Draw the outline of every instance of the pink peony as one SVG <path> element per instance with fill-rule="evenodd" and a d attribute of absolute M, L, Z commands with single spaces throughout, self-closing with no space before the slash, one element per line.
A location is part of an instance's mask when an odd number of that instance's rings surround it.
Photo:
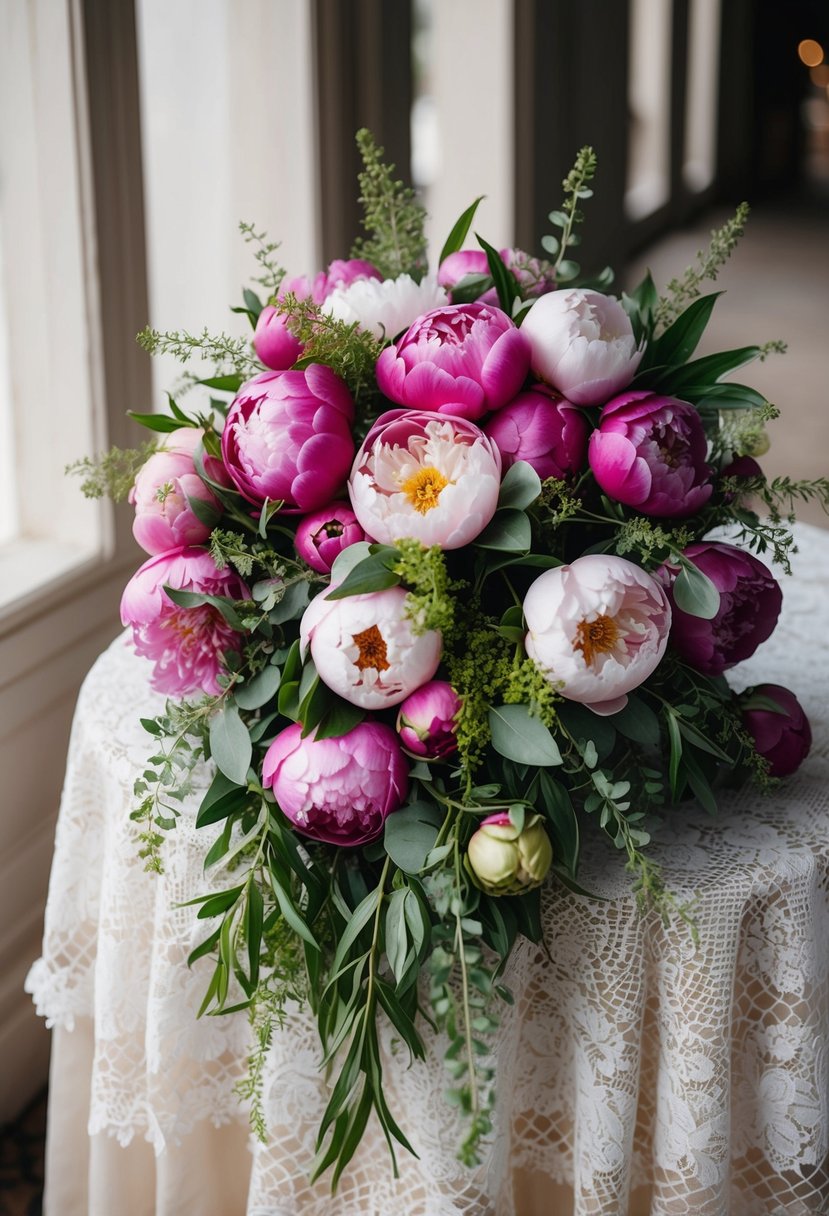
<path fill-rule="evenodd" d="M 274 306 L 268 305 L 262 309 L 256 323 L 253 339 L 253 344 L 257 357 L 268 368 L 274 370 L 284 370 L 289 368 L 300 358 L 304 346 L 289 330 L 286 316 L 278 311 Z"/>
<path fill-rule="evenodd" d="M 555 289 L 555 276 L 550 264 L 539 260 L 519 249 L 506 248 L 499 251 L 501 259 L 517 280 L 523 298 L 535 297 Z M 461 250 L 448 255 L 440 265 L 437 281 L 450 292 L 465 277 L 471 275 L 490 275 L 486 253 L 482 250 Z M 479 297 L 481 303 L 498 305 L 497 291 L 493 287 Z"/>
<path fill-rule="evenodd" d="M 725 543 L 705 541 L 689 546 L 683 552 L 713 583 L 720 595 L 719 609 L 712 620 L 688 614 L 673 604 L 672 644 L 689 665 L 708 675 L 718 675 L 753 654 L 759 645 L 769 637 L 775 628 L 782 603 L 782 591 L 777 581 L 765 565 L 752 554 Z"/>
<path fill-rule="evenodd" d="M 347 547 L 365 539 L 365 534 L 349 504 L 345 502 L 334 502 L 303 518 L 297 528 L 295 543 L 297 553 L 311 568 L 321 573 L 329 573 L 336 557 Z"/>
<path fill-rule="evenodd" d="M 222 436 L 222 452 L 226 468 L 238 489 L 253 503 L 261 504 L 266 499 L 284 501 L 287 511 L 312 511 L 332 500 L 345 481 L 355 451 L 350 427 L 354 416 L 354 404 L 345 383 L 325 364 L 313 364 L 301 371 L 274 371 L 260 374 L 243 385 L 230 408 Z"/>
<path fill-rule="evenodd" d="M 544 386 L 538 385 L 519 394 L 510 403 L 487 420 L 483 430 L 500 450 L 504 471 L 519 459 L 530 464 L 542 480 L 549 478 L 563 479 L 584 469 L 587 453 L 588 426 L 582 411 L 571 403 L 562 399 Z"/>
<path fill-rule="evenodd" d="M 382 351 L 376 367 L 378 386 L 388 398 L 409 408 L 441 412 L 454 416 L 475 419 L 506 404 L 518 391 L 525 379 L 529 363 L 529 347 L 521 333 L 502 310 L 479 302 L 468 304 L 449 305 L 431 310 L 413 323 L 402 338 Z"/>
<path fill-rule="evenodd" d="M 407 765 L 394 731 L 387 725 L 374 721 L 363 721 L 344 735 L 317 741 L 313 732 L 303 739 L 301 724 L 297 723 L 283 730 L 269 747 L 263 765 L 263 786 L 272 788 L 278 804 L 287 818 L 304 835 L 327 843 L 349 847 L 366 844 L 381 834 L 386 817 L 400 807 L 408 791 Z"/>
<path fill-rule="evenodd" d="M 584 703 L 600 714 L 617 713 L 627 702 L 627 695 L 653 672 L 665 653 L 671 621 L 671 608 L 661 584 L 632 562 L 614 556 L 590 554 L 545 572 L 531 584 L 524 601 L 524 614 L 528 629 L 525 642 L 526 651 L 565 698 Z"/>
<path fill-rule="evenodd" d="M 589 461 L 597 481 L 608 496 L 648 516 L 667 517 L 684 517 L 697 513 L 712 495 L 711 469 L 706 462 L 707 440 L 699 413 L 693 405 L 648 391 L 634 391 L 622 394 L 605 405 L 597 428 L 590 437 Z"/>
<path fill-rule="evenodd" d="M 474 423 L 444 414 L 398 410 L 385 413 L 375 422 L 356 457 L 349 481 L 349 495 L 357 518 L 368 535 L 378 541 L 391 544 L 401 538 L 412 537 L 427 546 L 437 545 L 446 550 L 468 545 L 490 521 L 496 509 L 500 485 L 501 460 L 496 446 Z"/>
<path fill-rule="evenodd" d="M 523 322 L 521 332 L 531 345 L 531 368 L 536 375 L 577 405 L 600 405 L 631 383 L 644 352 L 637 348 L 630 320 L 621 305 L 616 299 L 588 289 L 569 288 L 553 291 L 536 300 Z"/>
<path fill-rule="evenodd" d="M 811 750 L 812 734 L 808 719 L 795 695 L 784 687 L 774 684 L 762 684 L 750 689 L 741 697 L 743 724 L 753 737 L 757 752 L 769 762 L 769 775 L 780 778 L 794 773 Z M 759 697 L 777 704 L 779 713 L 759 703 Z"/>
<path fill-rule="evenodd" d="M 456 720 L 461 707 L 461 701 L 451 684 L 444 681 L 430 681 L 419 688 L 400 705 L 396 726 L 402 742 L 408 751 L 428 759 L 440 759 L 457 751 Z"/>
<path fill-rule="evenodd" d="M 326 271 L 322 271 L 311 277 L 304 275 L 283 279 L 278 294 L 278 301 L 290 293 L 301 300 L 310 299 L 319 306 L 338 288 L 346 287 L 360 279 L 381 279 L 382 275 L 373 264 L 363 259 L 336 260 L 330 263 Z"/>
<path fill-rule="evenodd" d="M 209 537 L 212 528 L 198 518 L 188 500 L 196 499 L 220 513 L 221 507 L 217 499 L 197 474 L 192 455 L 202 438 L 202 431 L 195 428 L 183 428 L 167 435 L 164 446 L 148 458 L 137 475 L 128 499 L 135 507 L 133 533 L 137 542 L 147 553 L 156 554 L 190 545 L 199 545 Z"/>
<path fill-rule="evenodd" d="M 352 703 L 367 709 L 381 709 L 398 704 L 434 675 L 440 660 L 442 641 L 440 633 L 432 629 L 418 634 L 408 612 L 408 595 L 401 587 L 392 588 L 338 599 L 328 599 L 329 587 L 313 598 L 304 614 L 299 628 L 303 654 L 309 646 L 319 677 L 330 689 Z"/>
<path fill-rule="evenodd" d="M 242 600 L 250 599 L 250 592 L 242 580 L 229 569 L 219 572 L 209 552 L 196 548 L 182 548 L 151 558 L 132 576 L 123 593 L 121 604 L 122 624 L 132 626 L 134 646 L 137 652 L 155 663 L 150 685 L 161 692 L 183 697 L 199 691 L 214 695 L 222 691 L 216 677 L 223 669 L 222 652 L 241 649 L 243 637 L 232 629 L 218 610 L 209 604 L 186 608 L 175 605 L 164 590 L 165 585 L 178 590 Z"/>

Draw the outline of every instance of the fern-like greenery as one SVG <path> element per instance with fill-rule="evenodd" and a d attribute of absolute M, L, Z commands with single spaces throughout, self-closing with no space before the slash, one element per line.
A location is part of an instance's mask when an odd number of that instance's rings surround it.
<path fill-rule="evenodd" d="M 385 278 L 393 278 L 406 272 L 419 282 L 427 269 L 427 247 L 424 227 L 426 212 L 417 200 L 413 190 L 394 178 L 394 165 L 383 162 L 383 149 L 377 146 L 370 131 L 361 128 L 355 139 L 363 161 L 363 171 L 359 174 L 360 200 L 363 210 L 363 225 L 368 235 L 357 240 L 351 250 L 351 257 L 366 259 L 374 264 Z"/>
<path fill-rule="evenodd" d="M 743 235 L 750 210 L 748 203 L 744 202 L 738 206 L 734 215 L 725 224 L 711 232 L 711 241 L 707 250 L 698 252 L 696 263 L 688 267 L 680 278 L 671 280 L 655 311 L 656 330 L 663 330 L 675 320 L 688 304 L 701 294 L 702 284 L 708 280 L 716 280 L 718 274 L 730 257 Z"/>

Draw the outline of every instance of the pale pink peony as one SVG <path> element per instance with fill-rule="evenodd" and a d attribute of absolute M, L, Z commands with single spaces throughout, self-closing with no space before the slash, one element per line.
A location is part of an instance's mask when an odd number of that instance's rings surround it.
<path fill-rule="evenodd" d="M 461 700 L 450 683 L 443 681 L 430 681 L 419 688 L 403 702 L 398 713 L 396 726 L 402 742 L 408 751 L 428 759 L 440 759 L 457 751 L 456 720 L 461 707 Z"/>
<path fill-rule="evenodd" d="M 631 323 L 621 304 L 614 298 L 592 290 L 569 288 L 554 291 L 537 299 L 522 323 L 521 332 L 531 345 L 531 368 L 536 375 L 578 406 L 602 404 L 631 383 L 643 354 L 643 349 L 637 349 Z"/>
<path fill-rule="evenodd" d="M 587 462 L 588 425 L 582 410 L 540 384 L 518 394 L 507 406 L 488 419 L 483 429 L 500 449 L 504 471 L 520 460 L 530 464 L 542 480 L 549 478 L 563 479 L 582 470 Z"/>
<path fill-rule="evenodd" d="M 225 466 L 238 489 L 255 505 L 266 500 L 283 500 L 287 511 L 312 511 L 329 503 L 344 484 L 355 451 L 351 428 L 355 408 L 346 384 L 326 365 L 315 363 L 302 370 L 264 372 L 243 385 L 229 410 L 222 436 L 222 450 Z"/>
<path fill-rule="evenodd" d="M 331 588 L 326 588 L 311 601 L 301 620 L 300 636 L 303 655 L 309 647 L 320 679 L 332 690 L 351 703 L 367 709 L 381 709 L 398 704 L 434 675 L 440 660 L 442 641 L 440 633 L 432 630 L 417 634 L 408 613 L 408 595 L 401 587 L 392 588 L 333 600 L 327 598 Z"/>
<path fill-rule="evenodd" d="M 181 548 L 152 558 L 143 564 L 126 585 L 121 602 L 122 624 L 132 626 L 135 650 L 155 664 L 150 683 L 157 691 L 182 697 L 200 691 L 213 695 L 222 691 L 216 678 L 223 669 L 223 651 L 242 649 L 243 636 L 232 629 L 217 609 L 209 604 L 188 608 L 176 606 L 164 591 L 165 585 L 178 590 L 242 600 L 251 598 L 249 589 L 233 570 L 218 571 L 209 552 L 196 548 Z"/>
<path fill-rule="evenodd" d="M 634 563 L 615 556 L 591 554 L 545 572 L 531 584 L 524 601 L 524 614 L 528 630 L 525 641 L 526 651 L 565 698 L 584 703 L 599 714 L 611 714 L 623 708 L 627 701 L 626 694 L 643 682 L 655 669 L 665 653 L 671 621 L 671 608 L 661 584 Z"/>
<path fill-rule="evenodd" d="M 365 540 L 365 534 L 349 504 L 345 502 L 335 502 L 303 518 L 297 528 L 294 544 L 298 555 L 313 569 L 321 573 L 329 573 L 338 554 L 353 544 Z"/>
<path fill-rule="evenodd" d="M 337 288 L 328 295 L 322 307 L 323 312 L 350 325 L 356 323 L 380 340 L 392 339 L 410 326 L 421 315 L 447 302 L 446 292 L 430 275 L 417 282 L 407 273 L 388 280 L 361 279 Z"/>
<path fill-rule="evenodd" d="M 263 765 L 263 786 L 272 788 L 278 804 L 289 821 L 304 835 L 327 843 L 349 847 L 366 844 L 380 835 L 387 816 L 399 808 L 408 792 L 408 768 L 397 738 L 390 726 L 374 721 L 364 721 L 342 736 L 317 741 L 313 732 L 303 739 L 301 724 L 297 723 L 283 730 L 269 747 Z"/>
<path fill-rule="evenodd" d="M 404 536 L 416 539 L 426 546 L 438 545 L 443 549 L 454 549 L 469 544 L 488 524 L 496 509 L 500 485 L 501 462 L 497 447 L 478 427 L 464 419 L 441 414 L 403 410 L 387 412 L 375 422 L 356 457 L 349 481 L 349 495 L 357 518 L 368 535 L 378 541 L 391 544 Z"/>
<path fill-rule="evenodd" d="M 476 302 L 469 304 L 447 305 L 430 311 L 415 321 L 401 338 L 382 352 L 376 366 L 378 387 L 389 399 L 409 408 L 441 412 L 454 416 L 475 419 L 506 404 L 522 386 L 529 367 L 529 345 L 509 317 L 497 307 Z"/>
<path fill-rule="evenodd" d="M 194 428 L 182 428 L 167 435 L 163 447 L 150 456 L 137 475 L 128 499 L 135 507 L 136 514 L 133 524 L 133 533 L 137 542 L 147 553 L 158 554 L 172 549 L 201 544 L 210 535 L 211 527 L 199 519 L 187 499 L 197 499 L 221 513 L 221 505 L 196 472 L 192 454 L 202 439 L 202 430 Z"/>

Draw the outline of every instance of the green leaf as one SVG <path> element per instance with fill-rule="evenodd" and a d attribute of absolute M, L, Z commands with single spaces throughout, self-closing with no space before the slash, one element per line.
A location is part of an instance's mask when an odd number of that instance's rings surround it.
<path fill-rule="evenodd" d="M 365 718 L 365 711 L 330 692 L 325 710 L 317 725 L 315 739 L 320 740 L 339 737 L 349 732 Z"/>
<path fill-rule="evenodd" d="M 562 784 L 554 779 L 542 769 L 539 773 L 540 791 L 543 805 L 550 823 L 550 833 L 554 849 L 554 858 L 574 879 L 578 871 L 580 844 L 578 821 L 569 792 Z"/>
<path fill-rule="evenodd" d="M 211 754 L 217 766 L 224 775 L 240 786 L 246 786 L 252 755 L 252 746 L 247 729 L 241 719 L 235 705 L 227 704 L 218 710 L 210 720 L 210 729 L 209 733 Z"/>
<path fill-rule="evenodd" d="M 398 868 L 408 874 L 418 874 L 425 868 L 427 856 L 434 847 L 442 821 L 442 814 L 433 803 L 421 801 L 407 805 L 387 817 L 384 829 L 384 845 L 386 852 Z"/>
<path fill-rule="evenodd" d="M 561 722 L 577 742 L 591 740 L 595 745 L 600 761 L 606 759 L 613 749 L 616 739 L 615 714 L 612 718 L 599 716 L 578 702 L 568 701 L 558 707 L 558 715 Z"/>
<path fill-rule="evenodd" d="M 561 765 L 562 759 L 557 743 L 548 728 L 530 713 L 526 704 L 491 706 L 489 713 L 489 722 L 493 746 L 498 753 L 518 763 L 544 767 Z"/>
<path fill-rule="evenodd" d="M 303 919 L 295 905 L 289 893 L 283 886 L 272 865 L 270 872 L 272 889 L 279 905 L 280 911 L 286 922 L 302 939 L 314 948 L 320 949 L 310 929 Z"/>
<path fill-rule="evenodd" d="M 235 374 L 227 374 L 198 380 L 197 383 L 210 389 L 233 393 L 237 393 L 243 382 L 242 376 Z"/>
<path fill-rule="evenodd" d="M 220 821 L 245 806 L 247 799 L 246 791 L 219 771 L 215 776 L 199 807 L 196 819 L 196 829 Z"/>
<path fill-rule="evenodd" d="M 186 495 L 189 508 L 199 521 L 207 527 L 213 529 L 222 517 L 222 512 L 212 504 L 194 496 Z"/>
<path fill-rule="evenodd" d="M 370 541 L 358 541 L 340 552 L 335 559 L 331 569 L 331 581 L 335 583 L 341 583 L 356 565 L 370 555 Z"/>
<path fill-rule="evenodd" d="M 766 398 L 753 388 L 732 382 L 720 384 L 687 384 L 682 387 L 682 398 L 696 405 L 701 409 L 706 407 L 721 410 L 736 409 L 741 410 L 762 408 L 766 403 Z"/>
<path fill-rule="evenodd" d="M 307 606 L 310 594 L 309 583 L 302 581 L 288 586 L 282 598 L 269 612 L 269 620 L 274 624 L 281 624 L 300 617 Z"/>
<path fill-rule="evenodd" d="M 670 746 L 669 777 L 672 796 L 676 802 L 680 788 L 679 779 L 680 764 L 683 748 L 682 739 L 676 717 L 670 710 L 666 709 L 665 716 L 667 724 Z"/>
<path fill-rule="evenodd" d="M 536 501 L 541 493 L 541 481 L 536 471 L 527 462 L 519 460 L 510 467 L 504 477 L 501 484 L 498 501 L 498 509 L 515 508 L 520 510 L 529 506 Z"/>
<path fill-rule="evenodd" d="M 643 279 L 634 291 L 629 295 L 623 293 L 622 303 L 632 322 L 637 343 L 644 338 L 649 341 L 653 331 L 655 313 L 659 303 L 659 297 L 650 271 L 648 270 Z"/>
<path fill-rule="evenodd" d="M 249 972 L 251 983 L 255 986 L 258 981 L 263 924 L 264 920 L 264 905 L 261 892 L 254 877 L 250 882 L 248 888 L 248 895 L 244 919 L 244 926 L 247 943 L 249 966 Z"/>
<path fill-rule="evenodd" d="M 565 887 L 575 894 L 593 900 L 606 902 L 608 897 L 601 896 L 580 885 L 565 869 L 559 866 L 554 861 L 551 870 Z"/>
<path fill-rule="evenodd" d="M 263 308 L 263 304 L 257 293 L 248 288 L 243 288 L 243 297 L 246 309 L 257 319 Z"/>
<path fill-rule="evenodd" d="M 399 585 L 401 580 L 399 576 L 390 569 L 387 558 L 381 554 L 371 554 L 353 567 L 339 586 L 329 592 L 325 598 L 329 601 L 385 589 Z"/>
<path fill-rule="evenodd" d="M 474 543 L 477 547 L 504 552 L 525 553 L 530 549 L 532 536 L 530 520 L 523 511 L 509 509 L 497 512 L 492 521 L 476 539 Z"/>
<path fill-rule="evenodd" d="M 396 981 L 399 983 L 402 977 L 405 962 L 408 952 L 408 935 L 405 914 L 405 900 L 408 893 L 405 889 L 399 889 L 392 892 L 388 902 L 385 920 L 385 952 Z"/>
<path fill-rule="evenodd" d="M 481 248 L 485 251 L 490 272 L 492 276 L 501 309 L 510 317 L 513 301 L 521 292 L 516 278 L 506 266 L 497 250 L 476 233 L 476 238 Z"/>
<path fill-rule="evenodd" d="M 715 292 L 696 299 L 648 349 L 647 360 L 648 366 L 677 366 L 686 362 L 696 348 L 710 318 L 714 305 L 722 292 Z"/>
<path fill-rule="evenodd" d="M 702 768 L 692 754 L 687 750 L 683 757 L 682 763 L 691 789 L 700 804 L 711 815 L 716 815 L 718 811 L 716 799 L 710 784 Z"/>
<path fill-rule="evenodd" d="M 720 594 L 711 579 L 706 575 L 689 559 L 683 556 L 679 559 L 682 563 L 680 571 L 672 586 L 672 594 L 677 607 L 689 615 L 708 620 L 712 619 L 717 615 L 720 605 Z"/>
<path fill-rule="evenodd" d="M 462 249 L 478 207 L 485 196 L 479 196 L 461 215 L 452 228 L 441 250 L 438 265 L 442 264 L 449 255 Z"/>
<path fill-rule="evenodd" d="M 340 937 L 335 954 L 331 969 L 332 979 L 339 972 L 347 956 L 348 952 L 372 917 L 377 907 L 380 894 L 379 889 L 372 889 L 365 897 L 352 914 Z"/>
<path fill-rule="evenodd" d="M 727 351 L 703 357 L 671 370 L 657 380 L 657 384 L 664 391 L 681 395 L 685 385 L 698 385 L 713 384 L 722 377 L 755 360 L 761 355 L 760 346 L 747 346 L 742 348 Z"/>
<path fill-rule="evenodd" d="M 239 707 L 246 710 L 255 710 L 269 702 L 276 694 L 279 688 L 281 680 L 281 672 L 278 666 L 269 665 L 253 676 L 245 684 L 235 684 L 234 689 L 234 699 Z"/>
<path fill-rule="evenodd" d="M 492 276 L 488 274 L 466 274 L 451 289 L 452 300 L 454 304 L 474 302 L 476 300 L 493 286 Z"/>
<path fill-rule="evenodd" d="M 624 737 L 649 748 L 658 746 L 660 735 L 659 721 L 655 712 L 634 694 L 629 694 L 627 705 L 620 711 L 613 715 L 613 725 Z"/>
<path fill-rule="evenodd" d="M 181 428 L 182 423 L 164 414 L 158 414 L 152 413 L 148 414 L 138 413 L 134 411 L 127 411 L 128 416 L 137 423 L 155 432 L 171 432 Z"/>

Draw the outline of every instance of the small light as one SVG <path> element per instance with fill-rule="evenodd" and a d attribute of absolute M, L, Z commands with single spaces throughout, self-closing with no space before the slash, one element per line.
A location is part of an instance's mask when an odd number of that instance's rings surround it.
<path fill-rule="evenodd" d="M 821 64 L 824 58 L 824 50 L 820 43 L 812 39 L 805 39 L 800 42 L 798 46 L 798 55 L 800 59 L 806 66 L 811 68 L 816 67 Z"/>
<path fill-rule="evenodd" d="M 813 84 L 818 87 L 822 88 L 829 85 L 829 64 L 821 64 L 810 69 L 810 77 Z"/>

